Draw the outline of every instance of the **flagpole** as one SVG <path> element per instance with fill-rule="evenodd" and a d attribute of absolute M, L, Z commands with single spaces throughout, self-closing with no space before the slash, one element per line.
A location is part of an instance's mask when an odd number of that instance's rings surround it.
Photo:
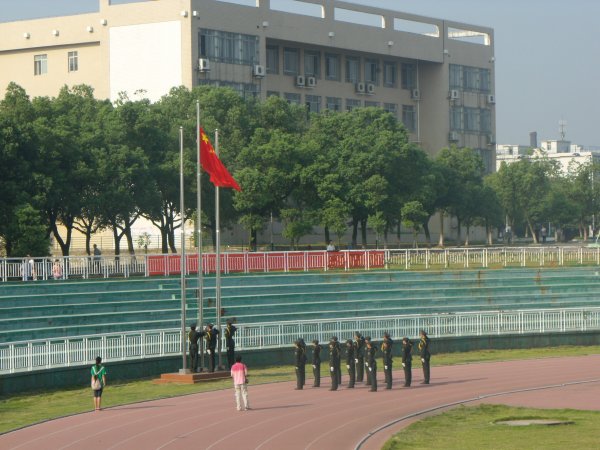
<path fill-rule="evenodd" d="M 200 104 L 198 99 L 196 103 L 197 121 L 197 191 L 196 234 L 198 249 L 198 274 L 197 272 L 198 282 L 197 299 L 198 303 L 197 324 L 199 330 L 203 325 L 203 245 L 201 221 L 201 183 L 200 140 Z M 204 345 L 203 338 L 200 341 L 200 371 L 204 371 L 204 353 L 203 349 Z"/>
<path fill-rule="evenodd" d="M 215 218 L 216 240 L 216 286 L 215 284 L 216 292 L 216 317 L 217 329 L 221 330 L 221 265 L 220 242 L 220 189 L 217 185 L 215 188 Z M 220 335 L 218 341 L 218 370 L 222 369 L 221 340 Z M 218 158 L 219 156 L 219 132 L 217 128 L 215 131 L 215 151 Z"/>
<path fill-rule="evenodd" d="M 186 270 L 185 251 L 185 219 L 184 196 L 184 178 L 183 139 L 183 128 L 181 125 L 179 129 L 180 153 L 180 198 L 181 230 L 181 246 L 180 261 L 181 283 L 181 337 L 182 359 L 182 368 L 180 373 L 187 373 L 186 343 L 186 295 L 185 274 Z"/>

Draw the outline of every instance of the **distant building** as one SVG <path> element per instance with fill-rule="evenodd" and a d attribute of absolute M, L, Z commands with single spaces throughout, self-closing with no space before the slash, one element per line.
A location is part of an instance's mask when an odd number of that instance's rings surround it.
<path fill-rule="evenodd" d="M 569 141 L 562 139 L 560 140 L 542 140 L 539 148 L 533 148 L 529 146 L 519 145 L 512 145 L 498 144 L 496 147 L 496 170 L 499 170 L 503 163 L 509 164 L 524 159 L 534 159 L 544 157 L 557 162 L 561 170 L 565 174 L 574 169 L 579 165 L 584 165 L 595 161 L 600 163 L 600 152 L 594 151 L 594 149 L 585 149 L 582 145 L 573 144 Z"/>

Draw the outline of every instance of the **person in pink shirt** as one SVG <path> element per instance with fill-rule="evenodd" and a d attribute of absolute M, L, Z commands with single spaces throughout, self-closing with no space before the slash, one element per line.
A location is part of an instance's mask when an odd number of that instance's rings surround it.
<path fill-rule="evenodd" d="M 235 359 L 235 364 L 231 368 L 231 375 L 233 379 L 237 409 L 238 411 L 242 411 L 242 400 L 243 398 L 244 410 L 250 410 L 248 399 L 247 386 L 248 381 L 247 376 L 247 366 L 241 362 L 242 360 L 241 355 L 237 355 Z"/>

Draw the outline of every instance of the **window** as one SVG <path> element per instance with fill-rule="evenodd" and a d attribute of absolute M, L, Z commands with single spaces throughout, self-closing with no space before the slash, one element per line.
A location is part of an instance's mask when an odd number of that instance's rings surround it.
<path fill-rule="evenodd" d="M 40 55 L 35 55 L 34 58 L 34 75 L 39 75 L 46 74 L 48 71 L 47 58 L 47 54 L 42 54 Z"/>
<path fill-rule="evenodd" d="M 78 52 L 76 51 L 71 51 L 73 52 L 68 52 L 68 72 L 73 72 L 78 71 Z"/>
<path fill-rule="evenodd" d="M 284 48 L 283 53 L 284 51 L 284 62 L 283 73 L 287 75 L 299 75 L 299 50 L 294 48 Z"/>
<path fill-rule="evenodd" d="M 321 112 L 321 96 L 311 95 L 306 95 L 305 97 L 305 101 L 308 111 L 311 112 L 317 113 Z"/>
<path fill-rule="evenodd" d="M 463 130 L 462 121 L 462 107 L 451 107 L 450 112 L 450 130 L 453 131 L 461 131 Z"/>
<path fill-rule="evenodd" d="M 466 91 L 472 91 L 486 93 L 491 93 L 491 71 L 488 69 L 450 64 L 450 89 L 462 89 Z"/>
<path fill-rule="evenodd" d="M 325 73 L 326 79 L 331 80 L 340 81 L 340 72 L 339 55 L 327 54 L 325 56 Z"/>
<path fill-rule="evenodd" d="M 464 107 L 464 127 L 465 131 L 472 132 L 478 132 L 480 129 L 480 112 L 478 108 L 474 108 Z"/>
<path fill-rule="evenodd" d="M 407 130 L 410 132 L 414 132 L 416 129 L 416 120 L 415 107 L 412 105 L 402 105 L 402 122 Z"/>
<path fill-rule="evenodd" d="M 341 111 L 342 98 L 332 97 L 326 97 L 326 107 L 328 110 L 335 111 Z"/>
<path fill-rule="evenodd" d="M 355 83 L 360 82 L 360 62 L 359 58 L 353 57 L 346 57 L 346 71 L 345 78 L 346 82 Z"/>
<path fill-rule="evenodd" d="M 279 74 L 279 46 L 266 46 L 266 67 L 267 73 L 274 74 Z"/>
<path fill-rule="evenodd" d="M 384 108 L 383 108 L 385 111 L 390 113 L 397 117 L 397 111 L 398 107 L 397 104 L 389 103 L 384 103 Z"/>
<path fill-rule="evenodd" d="M 258 64 L 259 58 L 259 40 L 258 36 L 227 32 L 215 30 L 203 29 L 199 31 L 200 37 L 199 42 L 200 44 L 199 55 L 215 62 L 221 62 L 235 64 L 251 65 Z"/>
<path fill-rule="evenodd" d="M 380 103 L 375 101 L 365 101 L 364 103 L 365 107 L 380 107 Z"/>
<path fill-rule="evenodd" d="M 315 77 L 320 78 L 320 52 L 316 51 L 304 51 L 304 72 L 306 76 L 311 76 Z"/>
<path fill-rule="evenodd" d="M 401 63 L 401 88 L 411 90 L 416 87 L 416 66 L 411 63 Z"/>
<path fill-rule="evenodd" d="M 284 97 L 288 103 L 299 105 L 300 105 L 301 101 L 301 96 L 300 94 L 292 93 L 284 93 Z"/>
<path fill-rule="evenodd" d="M 396 63 L 392 62 L 384 62 L 384 85 L 387 87 L 395 87 L 396 85 L 397 71 L 397 67 Z"/>
<path fill-rule="evenodd" d="M 266 95 L 268 96 L 266 97 L 273 97 L 271 96 L 279 97 L 280 95 L 278 91 L 267 91 Z"/>
<path fill-rule="evenodd" d="M 479 87 L 481 92 L 486 93 L 490 93 L 491 91 L 491 74 L 489 69 L 480 69 L 480 85 Z"/>
<path fill-rule="evenodd" d="M 352 110 L 360 107 L 361 105 L 361 101 L 356 99 L 346 99 L 346 111 L 352 111 Z"/>
<path fill-rule="evenodd" d="M 480 112 L 480 121 L 481 119 L 480 127 L 480 131 L 484 133 L 490 133 L 492 130 L 492 119 L 491 110 L 489 109 L 481 109 Z"/>
<path fill-rule="evenodd" d="M 197 80 L 199 85 L 206 85 L 220 87 L 227 87 L 232 89 L 244 98 L 256 98 L 260 93 L 260 85 L 251 83 L 240 83 L 217 80 L 213 80 L 201 78 Z"/>
<path fill-rule="evenodd" d="M 462 66 L 454 64 L 451 64 L 449 68 L 450 72 L 450 89 L 462 89 Z"/>
<path fill-rule="evenodd" d="M 378 85 L 378 60 L 365 59 L 365 83 L 368 83 Z"/>

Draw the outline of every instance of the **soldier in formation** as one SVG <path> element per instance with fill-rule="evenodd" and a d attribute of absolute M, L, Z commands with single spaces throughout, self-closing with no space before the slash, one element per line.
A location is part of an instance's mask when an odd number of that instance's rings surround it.
<path fill-rule="evenodd" d="M 188 334 L 189 347 L 190 363 L 190 368 L 193 373 L 198 372 L 198 366 L 199 344 L 199 339 L 205 335 L 204 331 L 196 331 L 196 324 L 190 325 L 190 331 Z"/>
<path fill-rule="evenodd" d="M 407 338 L 409 337 L 404 337 L 402 341 L 402 364 L 404 372 L 405 380 L 404 387 L 410 387 L 412 378 L 412 342 Z"/>
<path fill-rule="evenodd" d="M 383 336 L 383 341 L 381 345 L 381 349 L 383 357 L 384 374 L 385 376 L 386 389 L 392 389 L 392 350 L 393 342 L 389 334 L 390 333 L 385 332 Z"/>
<path fill-rule="evenodd" d="M 365 345 L 364 338 L 360 332 L 356 331 L 354 337 L 355 362 L 356 370 L 356 382 L 363 382 L 364 376 L 364 353 Z"/>
<path fill-rule="evenodd" d="M 234 338 L 237 328 L 233 325 L 231 320 L 227 320 L 227 324 L 225 329 L 226 351 L 228 366 L 229 370 L 235 363 L 235 343 Z"/>
<path fill-rule="evenodd" d="M 321 347 L 318 340 L 316 339 L 312 341 L 313 347 L 312 361 L 313 373 L 314 378 L 313 387 L 320 387 L 320 374 L 321 356 L 320 358 Z"/>
<path fill-rule="evenodd" d="M 349 338 L 346 342 L 346 364 L 348 372 L 349 377 L 348 388 L 354 388 L 355 382 L 355 368 L 356 370 L 355 361 L 355 350 L 353 341 Z"/>
<path fill-rule="evenodd" d="M 340 366 L 341 355 L 339 343 L 336 337 L 332 337 L 329 344 L 329 366 L 332 384 L 330 390 L 334 391 L 338 389 L 340 378 L 339 370 Z"/>
<path fill-rule="evenodd" d="M 421 384 L 429 384 L 430 380 L 430 356 L 429 345 L 430 341 L 427 334 L 424 330 L 420 330 L 420 340 L 418 346 L 422 363 L 424 380 Z"/>
<path fill-rule="evenodd" d="M 299 338 L 294 343 L 294 361 L 296 377 L 297 385 L 295 389 L 298 390 L 302 390 L 305 383 L 305 366 L 307 358 L 306 357 L 306 350 L 303 339 Z"/>
<path fill-rule="evenodd" d="M 210 322 L 205 329 L 205 337 L 207 348 L 207 352 L 209 356 L 209 372 L 215 372 L 215 357 L 218 340 L 219 330 Z"/>
<path fill-rule="evenodd" d="M 365 338 L 366 349 L 365 356 L 367 371 L 367 384 L 371 386 L 370 391 L 375 393 L 377 390 L 377 365 L 375 356 L 377 351 L 376 345 L 372 342 L 370 336 Z"/>

